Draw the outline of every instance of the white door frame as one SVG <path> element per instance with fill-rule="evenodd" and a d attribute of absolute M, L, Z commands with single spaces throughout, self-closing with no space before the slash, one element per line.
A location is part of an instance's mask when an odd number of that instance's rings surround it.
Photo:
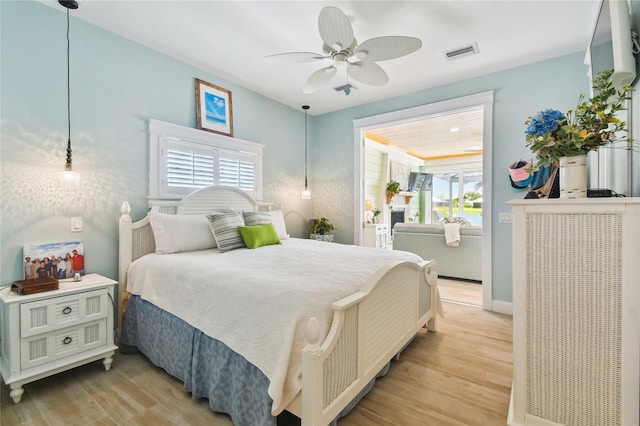
<path fill-rule="evenodd" d="M 476 94 L 433 103 L 353 120 L 354 138 L 354 243 L 360 245 L 364 238 L 363 218 L 364 212 L 364 131 L 374 128 L 404 122 L 441 114 L 454 110 L 482 105 L 484 109 L 483 114 L 483 185 L 488 191 L 483 191 L 483 206 L 482 221 L 483 225 L 482 262 L 482 283 L 483 309 L 492 310 L 492 177 L 492 152 L 493 90 Z"/>

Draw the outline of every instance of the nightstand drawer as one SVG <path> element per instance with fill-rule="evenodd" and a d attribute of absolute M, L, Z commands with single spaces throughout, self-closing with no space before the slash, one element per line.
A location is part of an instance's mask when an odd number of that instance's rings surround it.
<path fill-rule="evenodd" d="M 107 317 L 109 308 L 107 287 L 96 290 L 20 304 L 20 337 L 23 338 L 50 332 L 60 329 Z"/>
<path fill-rule="evenodd" d="M 100 347 L 105 346 L 107 342 L 107 318 L 83 324 L 79 326 L 66 328 L 43 335 L 39 335 L 21 340 L 21 367 L 23 370 L 73 355 L 81 352 Z"/>

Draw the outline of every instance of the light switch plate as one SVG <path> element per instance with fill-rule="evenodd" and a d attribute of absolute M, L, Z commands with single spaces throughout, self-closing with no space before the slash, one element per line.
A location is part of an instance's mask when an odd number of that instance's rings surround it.
<path fill-rule="evenodd" d="M 499 212 L 499 223 L 512 223 L 512 213 L 510 212 Z"/>
<path fill-rule="evenodd" d="M 71 220 L 71 226 L 70 228 L 71 232 L 81 232 L 83 229 L 83 218 L 81 217 L 72 217 Z"/>

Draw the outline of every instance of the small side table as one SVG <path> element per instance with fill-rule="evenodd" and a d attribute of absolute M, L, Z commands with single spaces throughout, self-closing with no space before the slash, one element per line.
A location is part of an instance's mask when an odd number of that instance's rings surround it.
<path fill-rule="evenodd" d="M 20 402 L 24 391 L 23 385 L 102 358 L 106 372 L 110 370 L 114 353 L 118 348 L 114 343 L 114 298 L 116 281 L 96 274 L 89 274 L 84 276 L 80 282 L 61 281 L 58 290 L 44 292 L 28 295 L 20 295 L 10 291 L 10 286 L 0 289 L 0 316 L 2 323 L 0 327 L 0 372 L 5 383 L 11 387 L 10 395 L 15 404 Z"/>
<path fill-rule="evenodd" d="M 388 228 L 386 224 L 365 224 L 365 246 L 369 247 L 373 247 L 381 249 L 387 249 L 387 232 Z"/>

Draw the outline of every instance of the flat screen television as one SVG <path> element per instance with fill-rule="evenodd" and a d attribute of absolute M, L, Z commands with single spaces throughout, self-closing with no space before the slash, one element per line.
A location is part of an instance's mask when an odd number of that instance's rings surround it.
<path fill-rule="evenodd" d="M 619 88 L 625 85 L 630 85 L 636 77 L 636 66 L 634 54 L 634 46 L 631 27 L 631 20 L 627 0 L 602 0 L 600 6 L 587 54 L 587 59 L 589 63 L 591 81 L 602 71 L 614 69 L 611 80 L 614 87 Z"/>
<path fill-rule="evenodd" d="M 417 172 L 410 172 L 408 183 L 409 190 L 410 192 L 431 191 L 433 183 L 433 174 L 429 173 Z"/>

